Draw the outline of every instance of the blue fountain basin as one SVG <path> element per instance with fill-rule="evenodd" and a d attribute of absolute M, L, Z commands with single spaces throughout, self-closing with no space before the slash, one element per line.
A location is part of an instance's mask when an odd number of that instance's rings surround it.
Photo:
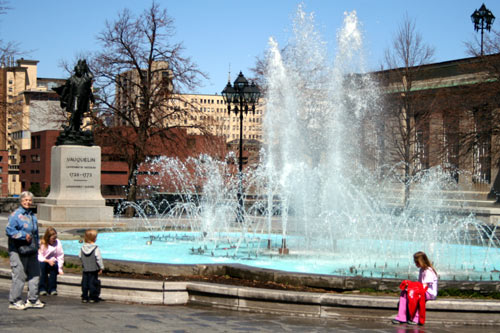
<path fill-rule="evenodd" d="M 287 236 L 288 255 L 279 255 L 279 249 L 282 243 L 282 235 L 252 234 L 244 238 L 238 233 L 229 233 L 213 235 L 204 235 L 194 232 L 119 232 L 99 233 L 97 243 L 100 248 L 104 259 L 109 259 L 171 264 L 228 264 L 237 263 L 262 268 L 266 268 L 291 272 L 334 275 L 417 279 L 418 269 L 413 265 L 412 253 L 422 250 L 427 252 L 434 262 L 440 278 L 446 280 L 499 281 L 500 251 L 496 248 L 468 245 L 409 242 L 388 239 L 382 240 L 363 239 L 359 240 L 343 239 L 337 240 L 334 249 L 322 250 L 305 246 L 303 238 Z M 78 255 L 82 244 L 77 240 L 62 240 L 65 253 L 71 255 Z"/>

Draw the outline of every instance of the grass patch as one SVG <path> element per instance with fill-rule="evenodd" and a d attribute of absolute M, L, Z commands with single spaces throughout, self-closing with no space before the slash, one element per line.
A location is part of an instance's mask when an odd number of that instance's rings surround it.
<path fill-rule="evenodd" d="M 482 293 L 477 291 L 471 290 L 461 290 L 457 288 L 447 288 L 438 291 L 438 296 L 445 297 L 469 298 L 478 299 L 500 299 L 500 292 L 484 292 Z"/>
<path fill-rule="evenodd" d="M 64 265 L 65 268 L 76 269 L 76 268 L 80 268 L 82 266 L 68 262 L 65 262 Z"/>
<path fill-rule="evenodd" d="M 472 290 L 463 290 L 456 288 L 448 288 L 444 289 L 440 289 L 438 293 L 438 297 L 444 297 L 468 299 L 500 299 L 500 292 L 480 292 Z M 390 290 L 383 291 L 372 288 L 362 288 L 358 290 L 346 292 L 347 293 L 357 293 L 361 294 L 378 296 L 399 295 L 399 291 L 395 292 Z"/>
<path fill-rule="evenodd" d="M 64 262 L 63 268 L 64 266 L 64 272 L 67 273 L 79 274 L 82 272 L 82 268 L 81 265 L 70 262 Z"/>
<path fill-rule="evenodd" d="M 1 250 L 0 251 L 0 257 L 5 258 L 9 258 L 9 255 L 7 251 Z"/>

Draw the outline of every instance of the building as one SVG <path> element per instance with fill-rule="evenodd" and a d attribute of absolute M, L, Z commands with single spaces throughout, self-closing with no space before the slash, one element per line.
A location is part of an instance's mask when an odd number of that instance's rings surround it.
<path fill-rule="evenodd" d="M 204 125 L 209 132 L 213 135 L 224 137 L 228 143 L 234 140 L 239 140 L 239 116 L 233 113 L 229 114 L 227 110 L 227 105 L 221 95 L 193 94 L 183 94 L 181 101 L 177 102 L 177 106 L 181 108 L 188 108 L 193 116 L 186 120 L 186 125 L 190 121 L 199 123 Z M 263 136 L 262 123 L 263 125 L 264 103 L 262 101 L 256 107 L 255 113 L 249 112 L 243 117 L 243 140 L 252 140 L 263 141 Z"/>
<path fill-rule="evenodd" d="M 8 151 L 6 150 L 0 150 L 0 197 L 7 197 L 8 195 Z"/>
<path fill-rule="evenodd" d="M 48 194 L 51 180 L 51 149 L 55 144 L 60 131 L 50 130 L 31 133 L 31 148 L 21 151 L 20 175 L 21 191 L 31 190 L 36 196 Z M 160 156 L 167 156 L 176 157 L 182 160 L 204 153 L 223 159 L 226 153 L 224 141 L 209 136 L 191 135 L 182 130 L 175 130 L 177 139 L 176 144 L 168 143 L 162 143 L 157 140 L 149 145 L 152 149 L 150 153 L 151 157 Z M 125 189 L 129 181 L 129 171 L 127 163 L 123 158 L 121 149 L 102 137 L 98 139 L 102 142 L 101 149 L 101 191 L 105 199 L 122 199 L 126 197 Z M 154 186 L 161 188 L 163 184 L 159 182 L 151 185 L 148 180 L 152 167 L 145 162 L 139 169 L 138 185 L 146 187 Z M 0 168 L 3 165 L 0 160 Z"/>
<path fill-rule="evenodd" d="M 20 174 L 21 191 L 29 190 L 37 196 L 41 196 L 48 193 L 50 189 L 51 163 L 51 148 L 54 146 L 60 131 L 56 130 L 50 130 L 46 131 L 34 132 L 30 133 L 31 140 L 31 144 L 29 149 L 22 150 L 20 157 L 21 161 L 19 170 Z"/>
<path fill-rule="evenodd" d="M 410 90 L 405 90 L 406 77 L 402 78 L 398 69 L 387 70 L 371 73 L 380 82 L 384 96 L 384 109 L 385 115 L 392 110 L 399 110 L 399 114 L 410 119 L 407 131 L 409 135 L 410 155 L 413 156 L 411 168 L 415 172 L 439 165 L 447 171 L 464 187 L 470 187 L 476 191 L 488 192 L 498 172 L 498 161 L 500 157 L 500 54 L 487 56 L 461 59 L 430 64 L 411 69 L 412 81 Z M 392 134 L 392 144 L 388 133 L 398 126 L 399 118 L 378 125 L 377 149 L 386 153 L 372 158 L 380 165 L 386 163 L 394 163 L 395 154 L 391 158 L 391 153 L 398 149 L 394 144 L 402 136 Z M 411 102 L 411 112 L 406 112 L 404 103 Z"/>
<path fill-rule="evenodd" d="M 153 111 L 153 115 L 161 122 L 166 122 L 170 125 L 188 128 L 188 133 L 193 134 L 209 133 L 216 136 L 223 136 L 227 142 L 239 139 L 239 117 L 235 114 L 228 114 L 226 104 L 222 96 L 217 94 L 174 94 L 172 86 L 172 74 L 166 62 L 155 62 L 151 67 L 151 87 L 148 92 L 149 105 L 159 110 Z M 142 107 L 146 103 L 144 93 L 140 93 L 139 76 L 138 71 L 130 70 L 119 75 L 116 81 L 116 108 L 113 112 L 122 113 L 129 118 L 135 118 L 130 116 L 130 110 Z M 265 104 L 261 102 L 256 108 L 255 113 L 250 112 L 245 115 L 243 125 L 243 139 L 263 141 L 262 120 Z M 123 117 L 117 117 L 110 123 L 127 126 Z M 148 75 L 147 71 L 143 69 L 143 75 Z M 138 112 L 136 111 L 134 116 L 136 117 Z"/>
<path fill-rule="evenodd" d="M 15 63 L 11 62 L 0 68 L 1 93 L 0 112 L 0 150 L 4 149 L 8 151 L 8 195 L 18 195 L 21 191 L 22 185 L 19 178 L 20 162 L 20 150 L 31 148 L 31 138 L 30 133 L 44 129 L 60 129 L 61 120 L 65 116 L 59 105 L 57 94 L 51 88 L 63 84 L 65 80 L 61 79 L 37 78 L 37 60 L 26 60 L 22 58 Z"/>

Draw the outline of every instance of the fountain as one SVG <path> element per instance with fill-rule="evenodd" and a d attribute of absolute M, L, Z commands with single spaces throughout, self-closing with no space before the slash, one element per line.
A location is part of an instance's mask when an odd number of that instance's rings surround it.
<path fill-rule="evenodd" d="M 404 278 L 416 275 L 412 254 L 417 251 L 425 251 L 434 262 L 441 280 L 499 280 L 500 246 L 496 228 L 480 221 L 464 207 L 458 209 L 446 200 L 445 190 L 458 190 L 456 182 L 439 167 L 421 172 L 412 179 L 410 199 L 405 206 L 401 204 L 401 183 L 397 165 L 376 165 L 370 152 L 376 152 L 376 131 L 364 131 L 361 136 L 363 124 L 380 107 L 376 85 L 369 76 L 351 75 L 366 72 L 363 63 L 362 41 L 355 12 L 345 14 L 344 26 L 338 32 L 338 51 L 333 61 L 328 58 L 328 49 L 315 30 L 313 16 L 299 8 L 294 24 L 294 35 L 283 52 L 272 38 L 269 43 L 264 126 L 266 147 L 259 165 L 245 170 L 243 182 L 245 187 L 245 217 L 243 222 L 236 222 L 238 180 L 229 163 L 206 156 L 180 161 L 175 158 L 160 157 L 148 162 L 153 172 L 151 183 L 163 185 L 160 191 L 175 193 L 178 200 L 151 200 L 140 203 L 124 203 L 122 209 L 133 206 L 138 215 L 136 228 L 143 232 L 103 233 L 97 238 L 105 258 L 170 263 L 239 263 L 288 271 L 348 276 Z M 64 241 L 65 253 L 76 254 L 80 245 L 74 241 Z M 349 77 L 357 81 L 356 87 L 351 87 Z"/>

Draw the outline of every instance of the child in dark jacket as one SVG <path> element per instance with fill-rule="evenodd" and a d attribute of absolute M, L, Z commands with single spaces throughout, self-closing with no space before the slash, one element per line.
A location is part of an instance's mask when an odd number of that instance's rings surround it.
<path fill-rule="evenodd" d="M 103 261 L 100 250 L 95 243 L 97 236 L 97 231 L 93 229 L 90 229 L 85 231 L 84 243 L 79 254 L 79 258 L 81 259 L 83 271 L 82 276 L 82 302 L 85 303 L 89 302 L 93 303 L 100 301 L 100 282 L 97 275 L 101 274 L 104 267 Z"/>

